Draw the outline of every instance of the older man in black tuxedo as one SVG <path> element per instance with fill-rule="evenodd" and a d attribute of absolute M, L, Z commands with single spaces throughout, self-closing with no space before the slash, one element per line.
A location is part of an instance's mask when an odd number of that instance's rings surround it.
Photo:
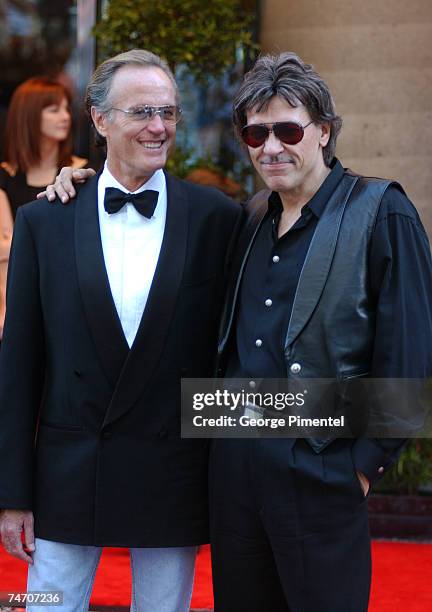
<path fill-rule="evenodd" d="M 196 546 L 208 541 L 207 467 L 208 441 L 180 439 L 180 376 L 198 377 L 211 375 L 222 298 L 225 253 L 241 209 L 218 191 L 177 180 L 162 170 L 173 145 L 180 110 L 176 83 L 166 63 L 150 52 L 134 50 L 117 56 L 97 67 L 87 90 L 87 106 L 98 134 L 106 140 L 107 156 L 103 170 L 84 185 L 70 206 L 51 206 L 46 199 L 23 206 L 17 215 L 8 280 L 8 304 L 0 362 L 0 526 L 4 546 L 12 554 L 29 563 L 29 591 L 63 591 L 64 611 L 86 608 L 102 546 L 130 547 L 133 573 L 133 609 L 145 612 L 175 612 L 189 610 Z"/>

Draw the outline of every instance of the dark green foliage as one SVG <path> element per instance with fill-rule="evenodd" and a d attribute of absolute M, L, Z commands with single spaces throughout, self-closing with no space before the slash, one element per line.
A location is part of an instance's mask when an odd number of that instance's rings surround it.
<path fill-rule="evenodd" d="M 199 83 L 205 83 L 209 75 L 218 76 L 235 63 L 238 50 L 242 49 L 245 54 L 253 53 L 257 48 L 252 39 L 252 29 L 255 16 L 251 10 L 245 10 L 242 0 L 213 0 L 209 1 L 197 0 L 110 0 L 105 16 L 95 28 L 95 34 L 99 44 L 100 54 L 99 60 L 133 48 L 147 49 L 165 58 L 174 70 L 177 65 L 186 65 Z"/>
<path fill-rule="evenodd" d="M 409 441 L 395 466 L 385 476 L 374 489 L 376 492 L 412 494 L 416 494 L 421 486 L 432 482 L 432 439 L 417 439 Z"/>
<path fill-rule="evenodd" d="M 167 170 L 179 178 L 186 178 L 186 176 L 196 168 L 206 168 L 218 171 L 223 173 L 223 169 L 213 162 L 210 156 L 194 158 L 192 149 L 184 145 L 181 147 L 177 145 L 171 154 L 166 165 Z"/>

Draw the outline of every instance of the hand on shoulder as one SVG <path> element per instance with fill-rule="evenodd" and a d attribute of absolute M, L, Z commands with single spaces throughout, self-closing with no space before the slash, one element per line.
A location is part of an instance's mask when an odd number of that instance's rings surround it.
<path fill-rule="evenodd" d="M 73 183 L 83 183 L 88 179 L 95 175 L 96 173 L 93 169 L 80 167 L 68 166 L 61 169 L 55 180 L 54 184 L 48 185 L 45 191 L 37 194 L 38 199 L 42 198 L 46 196 L 49 201 L 53 202 L 58 195 L 62 203 L 66 204 L 70 198 L 74 198 L 76 196 L 76 192 Z M 83 160 L 83 158 L 77 158 Z"/>

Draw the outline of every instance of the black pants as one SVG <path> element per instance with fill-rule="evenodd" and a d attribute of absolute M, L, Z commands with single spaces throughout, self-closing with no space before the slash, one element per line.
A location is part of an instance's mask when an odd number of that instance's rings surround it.
<path fill-rule="evenodd" d="M 336 440 L 318 456 L 304 440 L 268 439 L 264 440 L 216 440 L 213 444 L 210 463 L 210 492 L 212 556 L 215 597 L 215 612 L 365 612 L 368 607 L 371 569 L 369 528 L 366 503 L 352 463 L 350 440 Z"/>

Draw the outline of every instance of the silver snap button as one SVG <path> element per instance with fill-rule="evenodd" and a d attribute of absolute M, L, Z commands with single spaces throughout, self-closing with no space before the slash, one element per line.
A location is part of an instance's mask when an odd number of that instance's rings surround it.
<path fill-rule="evenodd" d="M 262 341 L 261 339 L 257 339 L 255 342 L 256 347 L 261 347 L 262 345 Z"/>
<path fill-rule="evenodd" d="M 249 383 L 249 387 L 253 389 L 256 388 L 256 382 L 254 381 L 250 381 Z"/>
<path fill-rule="evenodd" d="M 271 299 L 266 299 L 265 302 L 265 306 L 267 307 L 271 307 L 273 302 L 272 301 Z"/>
<path fill-rule="evenodd" d="M 301 365 L 298 363 L 293 363 L 290 368 L 291 373 L 296 374 L 298 374 L 301 370 Z"/>
<path fill-rule="evenodd" d="M 278 263 L 280 260 L 279 256 L 275 255 L 276 256 L 273 256 L 272 260 L 274 263 Z"/>

